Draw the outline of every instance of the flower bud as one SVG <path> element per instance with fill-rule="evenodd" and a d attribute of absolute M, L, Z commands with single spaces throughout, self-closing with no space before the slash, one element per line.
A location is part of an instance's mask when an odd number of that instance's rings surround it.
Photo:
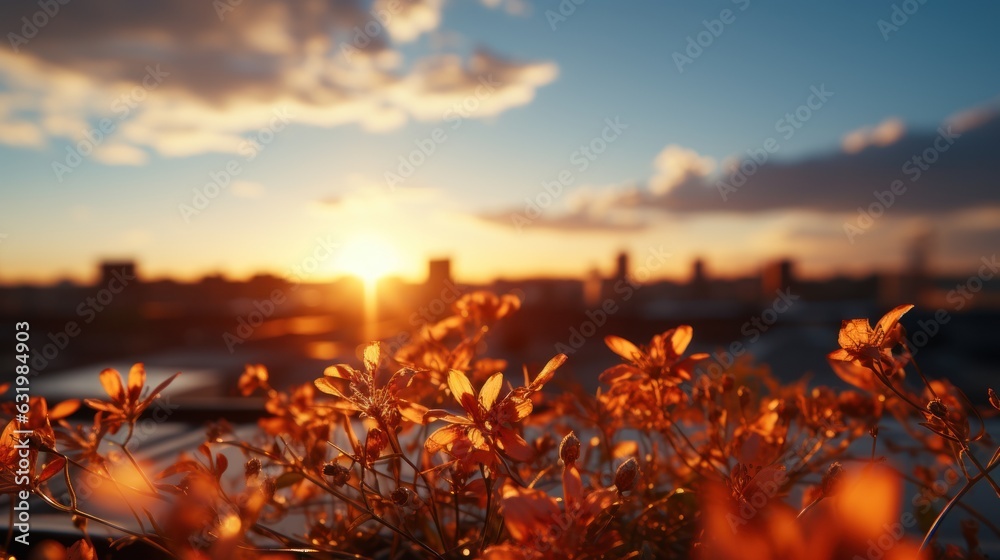
<path fill-rule="evenodd" d="M 946 405 L 939 399 L 934 399 L 929 402 L 927 406 L 927 410 L 934 416 L 941 419 L 945 419 L 948 413 L 948 409 Z"/>
<path fill-rule="evenodd" d="M 573 431 L 572 431 L 564 437 L 559 447 L 559 456 L 565 466 L 571 466 L 578 460 L 580 453 L 581 443 Z"/>
<path fill-rule="evenodd" d="M 324 465 L 323 470 L 323 474 L 331 478 L 334 485 L 341 488 L 350 479 L 350 470 L 342 465 L 334 462 Z"/>
<path fill-rule="evenodd" d="M 833 462 L 824 475 L 821 482 L 821 488 L 824 496 L 833 496 L 838 490 L 843 474 L 843 470 L 842 465 L 838 462 Z"/>
<path fill-rule="evenodd" d="M 617 470 L 614 481 L 615 486 L 620 493 L 628 492 L 634 489 L 637 484 L 639 476 L 639 470 L 637 460 L 633 457 L 620 465 Z"/>
<path fill-rule="evenodd" d="M 249 479 L 259 474 L 262 468 L 262 462 L 257 458 L 252 458 L 246 462 L 245 467 L 245 477 Z"/>

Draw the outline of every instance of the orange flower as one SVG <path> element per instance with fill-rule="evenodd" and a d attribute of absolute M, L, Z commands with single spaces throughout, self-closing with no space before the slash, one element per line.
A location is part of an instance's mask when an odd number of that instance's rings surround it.
<path fill-rule="evenodd" d="M 890 375 L 896 370 L 898 364 L 890 351 L 902 341 L 902 327 L 898 324 L 901 316 L 914 307 L 911 303 L 896 307 L 884 315 L 873 329 L 867 319 L 843 320 L 838 339 L 841 348 L 828 354 L 828 360 L 837 375 L 846 382 L 865 390 L 872 390 L 876 387 L 874 369 L 885 375 Z"/>
<path fill-rule="evenodd" d="M 393 431 L 399 425 L 401 417 L 416 423 L 423 423 L 423 417 L 427 410 L 423 406 L 399 397 L 399 392 L 409 386 L 416 371 L 409 368 L 403 368 L 396 371 L 384 386 L 377 386 L 376 377 L 382 358 L 380 343 L 373 342 L 364 349 L 365 371 L 359 371 L 348 365 L 342 364 L 329 367 L 324 372 L 325 377 L 316 379 L 314 383 L 319 390 L 343 400 L 348 409 L 361 412 L 362 418 L 368 417 L 373 418 L 385 429 Z"/>
<path fill-rule="evenodd" d="M 59 473 L 65 464 L 65 458 L 58 457 L 44 466 L 40 474 L 35 475 L 37 459 L 39 452 L 37 439 L 30 434 L 17 434 L 17 430 L 26 431 L 15 419 L 7 423 L 0 436 L 0 495 L 11 494 L 34 487 Z M 22 462 L 26 458 L 28 463 L 28 468 L 24 470 Z"/>
<path fill-rule="evenodd" d="M 261 364 L 247 364 L 238 382 L 238 388 L 242 396 L 249 396 L 258 388 L 269 389 L 268 381 L 270 377 L 265 366 Z"/>
<path fill-rule="evenodd" d="M 696 362 L 708 358 L 709 354 L 699 353 L 681 360 L 681 356 L 687 348 L 693 336 L 693 328 L 688 325 L 682 325 L 653 337 L 649 346 L 645 348 L 641 348 L 622 338 L 615 336 L 606 337 L 605 342 L 611 350 L 629 362 L 614 366 L 603 372 L 600 377 L 600 381 L 611 384 L 627 381 L 659 380 L 669 385 L 675 385 L 683 381 L 692 379 L 691 372 Z"/>
<path fill-rule="evenodd" d="M 455 453 L 461 450 L 462 455 L 472 454 L 485 464 L 493 465 L 504 455 L 520 461 L 530 460 L 533 454 L 532 449 L 512 426 L 529 415 L 533 407 L 531 396 L 542 388 L 553 376 L 556 369 L 564 363 L 567 358 L 564 354 L 559 354 L 550 360 L 534 380 L 525 386 L 511 390 L 502 399 L 498 399 L 503 382 L 503 373 L 495 373 L 484 383 L 477 397 L 467 376 L 462 371 L 452 370 L 449 375 L 448 384 L 453 396 L 466 412 L 466 416 L 456 416 L 440 410 L 430 411 L 424 418 L 431 419 L 439 418 L 452 424 L 433 432 L 424 446 L 431 454 L 446 448 Z M 458 444 L 467 443 L 468 447 Z"/>
<path fill-rule="evenodd" d="M 600 532 L 602 518 L 608 522 L 620 506 L 613 490 L 601 488 L 591 491 L 582 499 L 571 504 L 564 501 L 562 509 L 558 500 L 539 490 L 508 485 L 504 489 L 502 499 L 505 525 L 512 539 L 507 543 L 488 548 L 482 555 L 483 560 L 523 560 L 564 559 L 601 556 L 602 544 L 593 537 Z"/>
<path fill-rule="evenodd" d="M 86 399 L 85 403 L 92 408 L 105 413 L 104 420 L 109 427 L 110 433 L 115 434 L 123 423 L 133 423 L 152 403 L 158 396 L 180 373 L 175 373 L 155 388 L 143 399 L 141 398 L 146 378 L 146 372 L 142 363 L 137 363 L 130 368 L 127 387 L 123 385 L 120 373 L 114 369 L 105 369 L 100 374 L 100 380 L 103 387 L 111 399 L 111 403 L 95 399 Z"/>

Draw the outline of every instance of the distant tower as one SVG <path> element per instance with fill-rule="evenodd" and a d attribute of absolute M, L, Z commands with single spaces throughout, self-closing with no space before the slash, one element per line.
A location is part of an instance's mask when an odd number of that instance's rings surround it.
<path fill-rule="evenodd" d="M 933 233 L 929 231 L 924 231 L 915 238 L 909 248 L 909 260 L 907 268 L 903 276 L 903 297 L 906 302 L 919 303 L 928 283 L 928 265 Z"/>
<path fill-rule="evenodd" d="M 451 263 L 450 259 L 434 259 L 429 261 L 428 268 L 428 276 L 426 284 L 426 288 L 432 292 L 438 292 L 452 283 L 451 270 Z"/>
<path fill-rule="evenodd" d="M 114 302 L 115 315 L 125 317 L 132 317 L 140 315 L 140 306 L 144 299 L 144 286 L 142 286 L 138 277 L 137 266 L 134 261 L 103 261 L 99 267 L 99 282 L 97 286 L 97 300 L 102 306 Z"/>
<path fill-rule="evenodd" d="M 99 286 L 106 287 L 112 280 L 119 279 L 123 277 L 126 279 L 137 278 L 136 272 L 137 268 L 134 261 L 103 261 L 99 267 Z"/>
<path fill-rule="evenodd" d="M 602 291 L 604 280 L 597 268 L 592 268 L 588 274 L 584 283 L 584 299 L 586 307 L 594 307 L 600 304 L 602 296 Z"/>
<path fill-rule="evenodd" d="M 628 254 L 623 251 L 618 254 L 616 262 L 616 269 L 615 280 L 622 280 L 627 278 L 628 274 Z"/>
<path fill-rule="evenodd" d="M 691 284 L 691 291 L 694 298 L 699 299 L 707 299 L 709 295 L 709 287 L 705 267 L 705 262 L 699 258 L 693 262 Z"/>
<path fill-rule="evenodd" d="M 788 259 L 784 259 L 779 261 L 770 263 L 766 265 L 763 271 L 761 281 L 761 287 L 762 297 L 767 298 L 773 297 L 777 290 L 792 289 L 795 281 L 794 274 L 794 264 L 792 260 Z"/>

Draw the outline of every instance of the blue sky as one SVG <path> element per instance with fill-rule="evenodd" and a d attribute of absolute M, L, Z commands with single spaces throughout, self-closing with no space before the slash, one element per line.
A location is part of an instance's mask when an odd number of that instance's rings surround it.
<path fill-rule="evenodd" d="M 419 279 L 427 257 L 452 256 L 459 276 L 480 281 L 497 275 L 580 274 L 595 266 L 607 271 L 616 250 L 642 251 L 667 244 L 675 258 L 654 275 L 684 275 L 695 256 L 706 256 L 711 270 L 730 275 L 753 270 L 761 261 L 787 255 L 799 259 L 807 273 L 855 272 L 902 266 L 909 241 L 930 229 L 936 240 L 935 267 L 960 271 L 998 244 L 998 195 L 975 180 L 946 212 L 920 198 L 968 178 L 947 167 L 949 157 L 980 179 L 995 169 L 980 154 L 997 147 L 988 130 L 1000 91 L 1000 39 L 991 28 L 1000 6 L 987 2 L 652 2 L 563 1 L 565 20 L 552 18 L 560 2 L 410 0 L 359 54 L 344 57 L 355 27 L 370 21 L 371 2 L 312 3 L 313 15 L 297 14 L 278 1 L 236 5 L 223 19 L 193 1 L 147 3 L 163 11 L 154 18 L 121 0 L 83 0 L 65 6 L 27 42 L 0 50 L 0 163 L 4 171 L 0 230 L 0 282 L 47 281 L 66 277 L 87 280 L 100 258 L 135 257 L 146 275 L 192 277 L 213 271 L 241 277 L 261 269 L 282 273 L 329 235 L 346 247 L 379 238 L 387 271 Z M 802 203 L 747 204 L 758 190 L 693 206 L 677 202 L 687 192 L 714 194 L 729 165 L 771 137 L 781 140 L 753 187 L 769 190 L 787 165 L 800 183 L 774 186 L 809 195 L 814 161 L 861 169 L 868 159 L 895 170 L 957 115 L 973 115 L 975 126 L 908 195 L 854 239 L 843 228 L 873 201 L 864 175 L 827 206 Z M 104 117 L 114 124 L 114 132 L 97 142 L 97 152 L 58 179 L 53 167 Z M 511 220 L 563 170 L 572 171 L 573 182 L 527 226 L 517 229 Z M 389 189 L 385 175 L 436 131 L 446 136 L 406 180 Z M 808 101 L 813 86 L 834 92 L 787 140 L 776 131 L 776 122 Z M 233 160 L 242 171 L 195 216 L 180 208 Z M 628 126 L 582 171 L 569 158 L 602 134 L 607 118 Z M 275 110 L 292 116 L 250 162 L 240 147 L 267 125 Z M 124 116 L 115 100 L 132 92 L 158 63 L 168 74 Z M 729 9 L 720 32 L 680 72 L 674 58 Z M 17 1 L 0 8 L 4 33 L 22 33 L 22 18 L 38 11 L 35 2 Z M 333 276 L 363 265 L 332 259 L 316 275 Z M 911 12 L 903 24 L 883 34 L 878 20 L 892 22 L 894 7 Z M 475 91 L 484 75 L 503 84 L 481 100 Z M 845 154 L 844 138 L 855 131 L 862 153 Z M 458 124 L 448 107 L 475 104 Z M 884 173 L 872 175 L 870 185 L 886 185 Z M 107 16 L 88 22 L 87 10 Z"/>

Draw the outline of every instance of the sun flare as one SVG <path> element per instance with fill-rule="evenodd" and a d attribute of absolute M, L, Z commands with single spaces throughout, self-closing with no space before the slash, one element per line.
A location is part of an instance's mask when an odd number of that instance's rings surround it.
<path fill-rule="evenodd" d="M 400 262 L 400 256 L 398 250 L 383 238 L 376 235 L 358 235 L 345 243 L 336 262 L 337 270 L 356 276 L 367 284 L 371 284 L 390 274 L 399 272 Z"/>

